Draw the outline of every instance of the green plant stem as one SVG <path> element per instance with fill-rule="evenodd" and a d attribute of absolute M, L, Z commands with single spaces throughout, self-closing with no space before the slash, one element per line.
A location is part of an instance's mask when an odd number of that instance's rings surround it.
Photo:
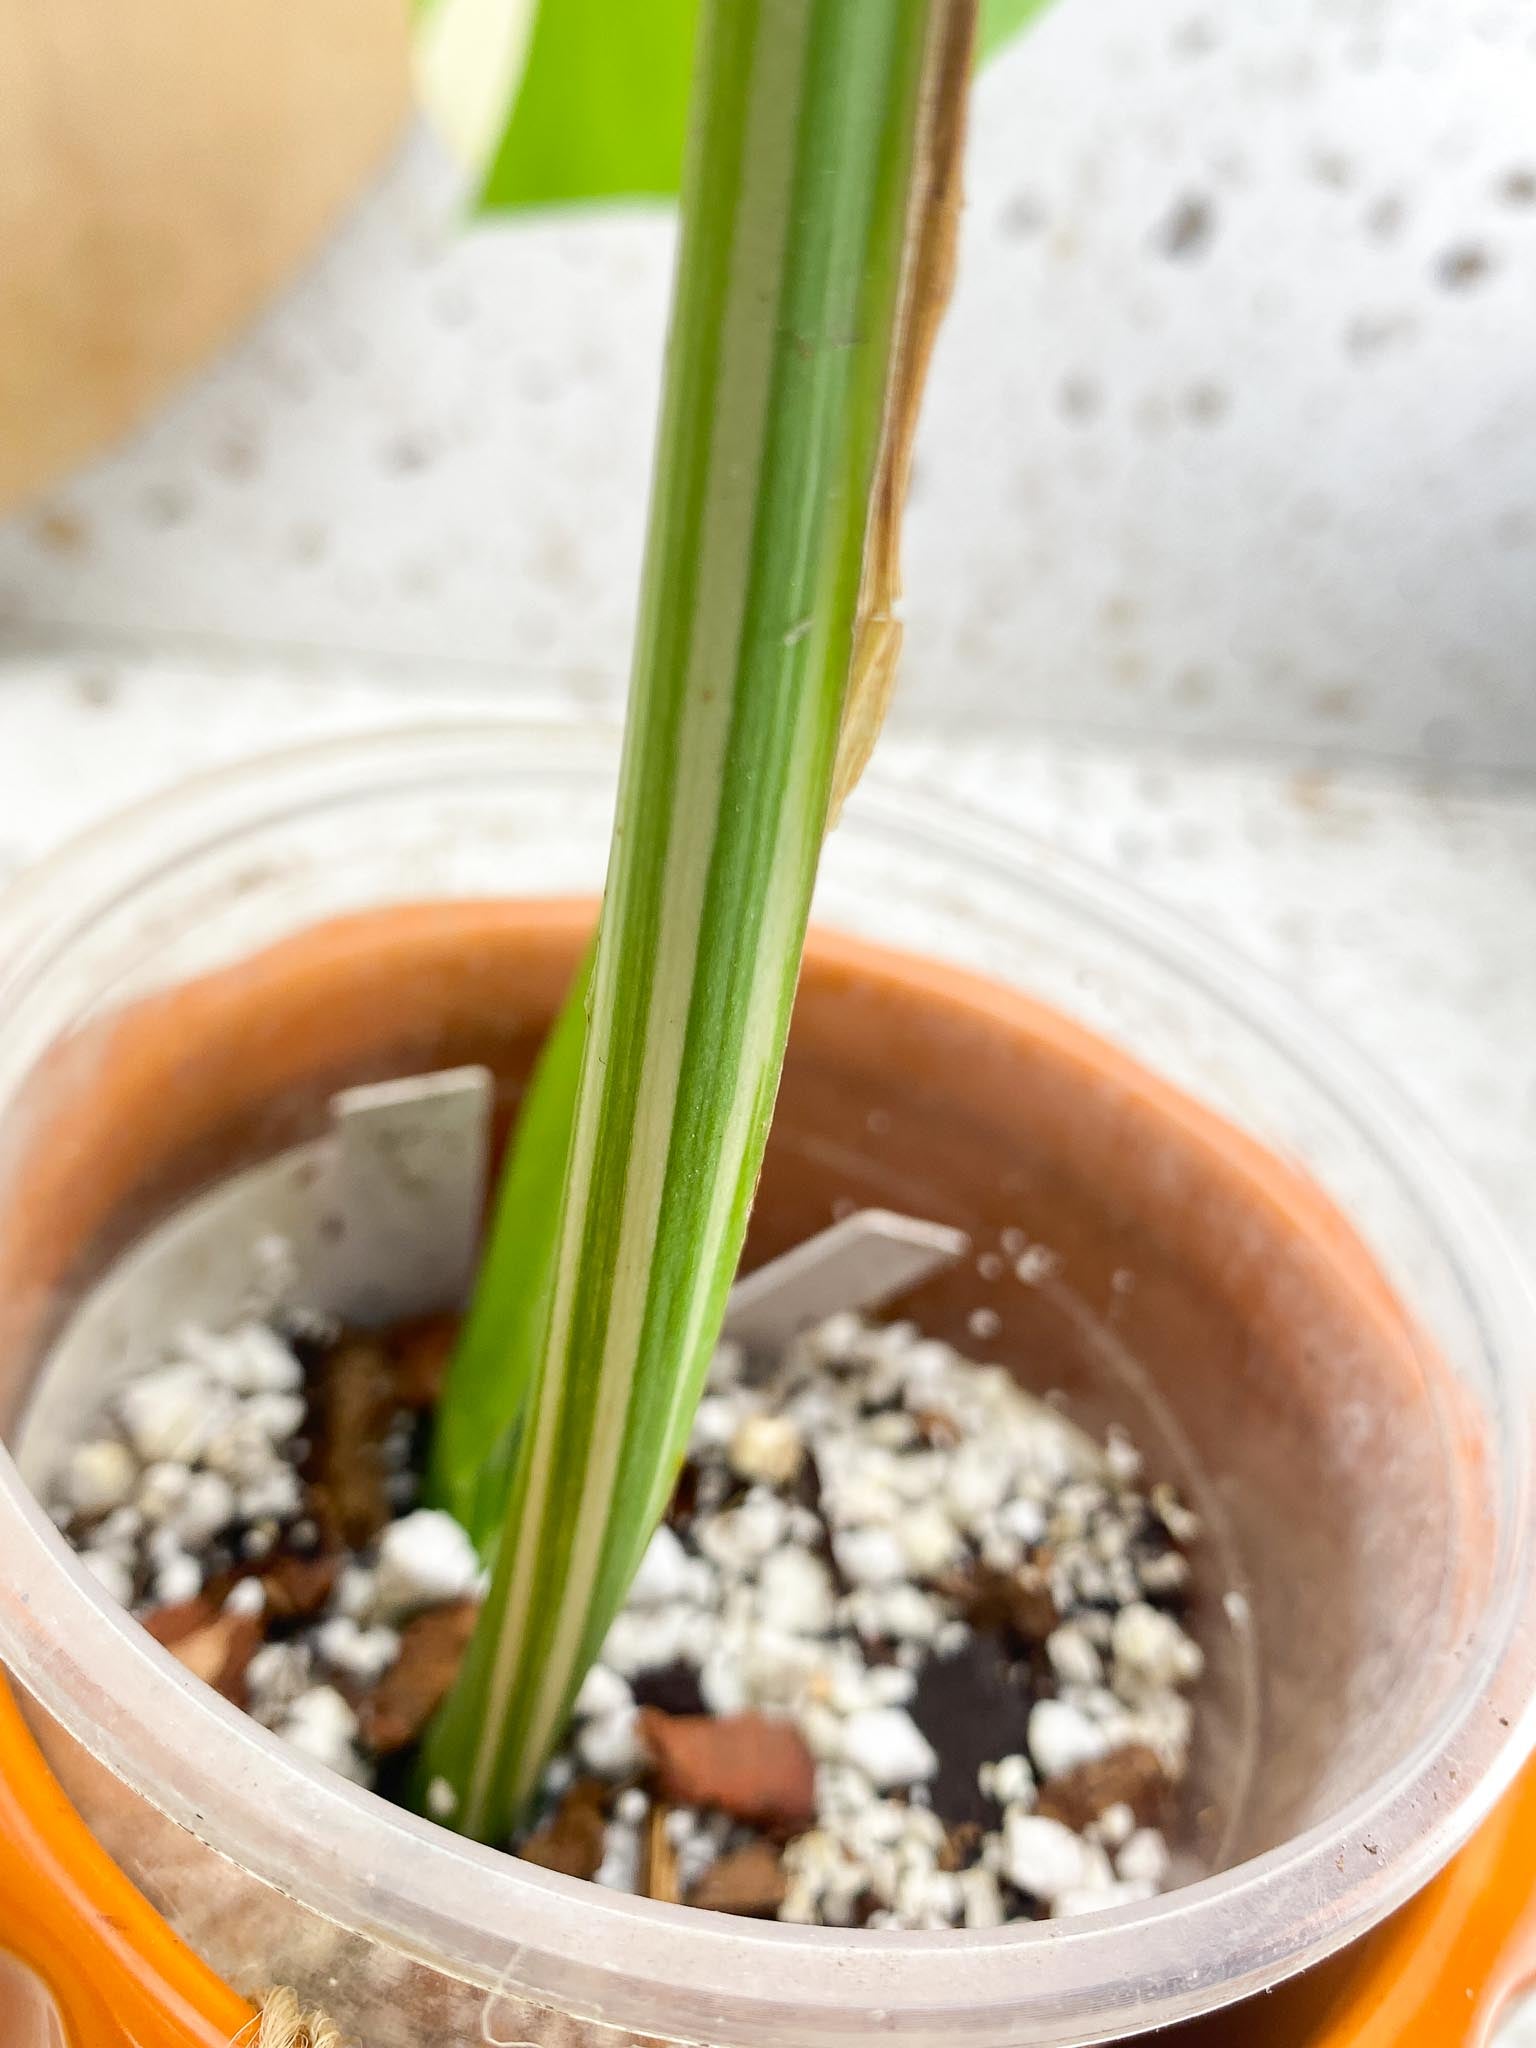
<path fill-rule="evenodd" d="M 684 197 L 681 244 L 628 729 L 542 1342 L 516 1447 L 491 1588 L 460 1676 L 424 1741 L 423 1782 L 447 1781 L 460 1830 L 502 1839 L 522 1814 L 672 1488 L 738 1259 L 776 1092 L 829 796 L 852 651 L 871 488 L 880 454 L 911 222 L 910 193 L 926 75 L 950 0 L 705 0 Z"/>

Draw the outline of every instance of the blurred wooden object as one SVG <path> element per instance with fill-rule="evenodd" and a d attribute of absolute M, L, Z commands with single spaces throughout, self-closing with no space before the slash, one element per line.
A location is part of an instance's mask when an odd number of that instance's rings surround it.
<path fill-rule="evenodd" d="M 397 131 L 409 98 L 405 0 L 0 0 L 0 512 L 117 437 L 241 327 L 310 252 L 377 163 Z"/>

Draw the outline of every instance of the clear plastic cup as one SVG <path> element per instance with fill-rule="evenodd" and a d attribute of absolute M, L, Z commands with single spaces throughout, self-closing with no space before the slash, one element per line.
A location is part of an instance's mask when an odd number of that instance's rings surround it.
<path fill-rule="evenodd" d="M 1150 2031 L 1252 1994 L 1350 1942 L 1418 1890 L 1489 1813 L 1536 1739 L 1532 1577 L 1533 1305 L 1519 1268 L 1452 1162 L 1382 1079 L 1272 984 L 1110 880 L 881 777 L 877 766 L 829 844 L 816 904 L 821 925 L 923 954 L 1032 996 L 1135 1056 L 1168 1119 L 1190 1098 L 1304 1171 L 1354 1231 L 1289 1179 L 1314 1261 L 1374 1259 L 1366 1315 L 1390 1324 L 1415 1397 L 1387 1414 L 1350 1354 L 1315 1362 L 1320 1405 L 1297 1417 L 1237 1375 L 1222 1450 L 1197 1404 L 1146 1362 L 1135 1332 L 1156 1333 L 1156 1286 L 1138 1311 L 1061 1297 L 1052 1313 L 1082 1322 L 1077 1404 L 1096 1425 L 1118 1412 L 1195 1491 L 1215 1528 L 1217 1568 L 1250 1599 L 1255 1631 L 1218 1642 L 1220 1585 L 1207 1588 L 1203 1626 L 1214 1650 L 1209 1816 L 1193 1815 L 1184 1850 L 1195 1880 L 1153 1902 L 1058 1924 L 949 1935 L 851 1932 L 750 1923 L 606 1893 L 458 1840 L 313 1766 L 193 1681 L 118 1610 L 72 1556 L 7 1459 L 0 1463 L 0 1652 L 27 1692 L 41 1739 L 76 1803 L 134 1880 L 237 1986 L 294 1981 L 376 2048 L 436 2042 L 711 2042 L 717 2048 L 866 2048 L 871 2041 L 1043 2048 Z M 591 892 L 601 886 L 615 757 L 611 736 L 562 727 L 493 724 L 405 731 L 325 744 L 202 779 L 87 836 L 37 871 L 0 907 L 0 1248 L 20 1226 L 21 1173 L 52 1100 L 101 1057 L 92 1024 L 248 958 L 322 920 L 396 903 Z M 163 1210 L 175 1191 L 147 1186 L 137 1206 L 112 1203 L 83 1263 L 0 1304 L 0 1419 L 13 1438 L 57 1327 L 118 1245 Z M 109 1173 L 107 1159 L 54 1159 L 63 1177 Z M 1249 1151 L 1213 1138 L 1239 1180 Z M 248 1133 L 253 1157 L 283 1133 Z"/>

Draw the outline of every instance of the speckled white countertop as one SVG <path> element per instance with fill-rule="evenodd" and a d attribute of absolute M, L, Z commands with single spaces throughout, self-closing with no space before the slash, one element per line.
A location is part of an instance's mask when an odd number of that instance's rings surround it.
<path fill-rule="evenodd" d="M 1536 326 L 1536 19 L 1528 0 L 1098 0 L 1056 7 L 981 77 L 975 100 L 959 288 L 934 364 L 908 524 L 909 696 L 939 719 L 963 709 L 1019 739 L 1063 726 L 1241 744 L 1301 743 L 1333 754 L 1536 771 L 1536 390 L 1529 369 Z M 496 665 L 513 649 L 546 676 L 623 667 L 629 640 L 673 236 L 666 213 L 640 207 L 465 228 L 462 187 L 438 148 L 418 131 L 318 258 L 252 329 L 129 441 L 0 527 L 0 630 L 167 634 Z"/>

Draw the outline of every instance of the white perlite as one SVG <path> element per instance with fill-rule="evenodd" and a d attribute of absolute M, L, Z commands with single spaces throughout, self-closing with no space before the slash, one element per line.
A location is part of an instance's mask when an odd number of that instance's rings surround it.
<path fill-rule="evenodd" d="M 1001 1861 L 1004 1873 L 1021 1890 L 1051 1905 L 1066 1894 L 1091 1887 L 1102 1867 L 1106 1882 L 1110 1874 L 1102 1853 L 1057 1820 L 1009 1808 L 1004 1820 Z"/>
<path fill-rule="evenodd" d="M 1141 1458 L 1121 1433 L 1103 1450 L 1052 1407 L 1025 1394 L 1001 1369 L 976 1364 L 905 1325 L 877 1327 L 840 1315 L 791 1345 L 766 1377 L 751 1377 L 734 1347 L 721 1347 L 689 1447 L 697 1503 L 680 1528 L 660 1530 L 577 1702 L 572 1751 L 579 1768 L 622 1784 L 640 1765 L 633 1700 L 652 1671 L 691 1667 L 708 1711 L 788 1714 L 816 1759 L 817 1821 L 784 1851 L 786 1921 L 918 1928 L 994 1926 L 1027 1910 L 1065 1916 L 1147 1895 L 1167 1877 L 1167 1845 L 1122 1805 L 1080 1834 L 1035 1812 L 1040 1785 L 1135 1742 L 1155 1749 L 1173 1780 L 1184 1772 L 1190 1712 L 1179 1691 L 1199 1673 L 1199 1651 L 1154 1600 L 1179 1589 L 1188 1566 L 1167 1539 L 1175 1518 L 1186 1541 L 1196 1525 L 1170 1493 L 1163 1513 L 1134 1491 Z M 972 1632 L 953 1592 L 954 1575 L 981 1565 L 1002 1577 L 1034 1569 L 1060 1617 L 1043 1647 L 1056 1692 L 1021 1710 L 1012 1747 L 980 1769 L 980 1787 L 998 1814 L 969 1867 L 948 1870 L 945 1826 L 927 1804 L 940 1759 L 912 1711 L 918 1676 L 929 1661 L 963 1652 Z M 601 1881 L 629 1882 L 636 1820 L 614 1817 Z M 687 1870 L 699 1875 L 727 1841 L 668 1818 Z M 562 1764 L 549 1790 L 570 1781 Z"/>
<path fill-rule="evenodd" d="M 793 1484 L 804 1462 L 806 1447 L 799 1430 L 790 1418 L 774 1415 L 748 1415 L 736 1431 L 728 1448 L 732 1469 L 744 1479 L 786 1486 Z"/>
<path fill-rule="evenodd" d="M 394 1622 L 430 1606 L 465 1597 L 476 1591 L 480 1580 L 480 1564 L 469 1536 L 453 1517 L 441 1510 L 421 1509 L 408 1514 L 388 1526 L 380 1536 L 372 1599 L 374 1615 L 379 1621 Z"/>
<path fill-rule="evenodd" d="M 82 1561 L 116 1599 L 140 1612 L 188 1603 L 202 1593 L 211 1573 L 255 1568 L 302 1532 L 303 1489 L 297 1468 L 306 1413 L 301 1362 L 276 1330 L 247 1321 L 221 1333 L 190 1325 L 177 1332 L 166 1359 L 123 1387 L 58 1475 L 55 1510 L 81 1548 Z M 356 1782 L 370 1783 L 373 1768 L 357 1743 L 357 1717 L 328 1677 L 365 1684 L 382 1676 L 399 1651 L 394 1629 L 360 1626 L 338 1593 L 320 1617 L 292 1640 L 263 1644 L 245 1671 L 248 1710 L 303 1752 Z M 439 1538 L 425 1565 L 408 1531 L 390 1597 L 414 1597 L 424 1578 L 434 1584 L 450 1574 L 442 1559 L 452 1553 L 454 1584 L 462 1584 L 463 1533 L 450 1523 L 451 1542 Z M 224 1610 L 236 1616 L 260 1616 L 267 1598 L 257 1577 L 238 1577 L 223 1598 Z M 373 1572 L 342 1574 L 354 1593 L 360 1577 L 375 1601 Z"/>
<path fill-rule="evenodd" d="M 248 1322 L 219 1335 L 192 1326 L 179 1332 L 167 1358 L 121 1388 L 90 1436 L 72 1451 L 56 1481 L 55 1514 L 74 1535 L 91 1569 L 128 1606 L 179 1604 L 201 1592 L 209 1555 L 223 1549 L 251 1560 L 267 1554 L 300 1512 L 302 1493 L 293 1447 L 305 1420 L 301 1364 L 273 1330 Z"/>
<path fill-rule="evenodd" d="M 1040 1700 L 1030 1712 L 1028 1724 L 1029 1751 L 1038 1774 L 1046 1779 L 1057 1777 L 1106 1755 L 1113 1745 L 1113 1736 L 1105 1725 L 1096 1721 L 1067 1698 Z"/>
<path fill-rule="evenodd" d="M 897 1706 L 865 1708 L 850 1715 L 842 1725 L 840 1749 L 843 1759 L 861 1772 L 882 1792 L 931 1779 L 938 1767 L 938 1756 L 907 1713 Z"/>
<path fill-rule="evenodd" d="M 131 1496 L 138 1473 L 138 1465 L 131 1451 L 121 1443 L 109 1440 L 98 1440 L 81 1445 L 72 1454 L 67 1464 L 60 1489 L 64 1503 L 84 1515 L 101 1514 L 125 1504 Z"/>
<path fill-rule="evenodd" d="M 376 1683 L 396 1660 L 400 1647 L 399 1632 L 382 1624 L 363 1629 L 352 1616 L 335 1615 L 322 1622 L 315 1632 L 315 1646 L 321 1659 L 343 1677 L 363 1687 Z"/>
<path fill-rule="evenodd" d="M 232 1420 L 233 1406 L 204 1367 L 190 1363 L 169 1365 L 129 1383 L 119 1396 L 118 1412 L 132 1449 L 144 1460 L 165 1460 L 185 1467 L 198 1458 L 212 1437 Z"/>
<path fill-rule="evenodd" d="M 356 1748 L 357 1718 L 343 1696 L 331 1686 L 321 1685 L 304 1690 L 291 1702 L 285 1715 L 274 1724 L 276 1731 L 291 1745 L 343 1775 L 365 1783 L 370 1775 Z"/>

